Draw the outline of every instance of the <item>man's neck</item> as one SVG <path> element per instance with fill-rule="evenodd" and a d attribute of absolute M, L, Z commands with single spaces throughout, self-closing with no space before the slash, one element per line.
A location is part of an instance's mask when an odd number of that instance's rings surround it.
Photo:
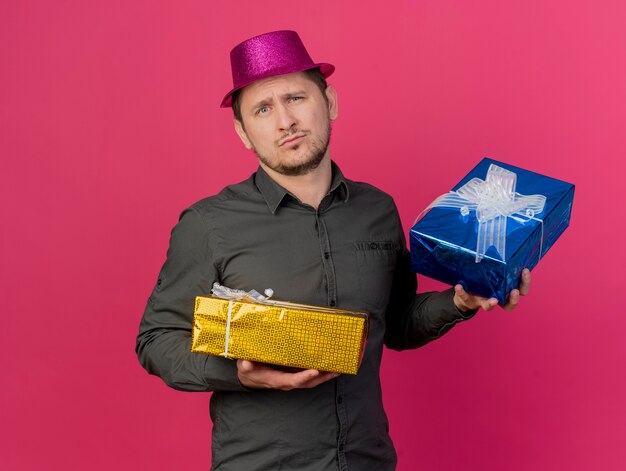
<path fill-rule="evenodd" d="M 317 209 L 322 200 L 329 192 L 332 179 L 332 170 L 330 157 L 326 156 L 322 161 L 318 167 L 304 175 L 294 176 L 289 176 L 281 174 L 269 168 L 262 163 L 260 165 L 273 180 L 295 196 L 303 203 L 307 204 Z"/>

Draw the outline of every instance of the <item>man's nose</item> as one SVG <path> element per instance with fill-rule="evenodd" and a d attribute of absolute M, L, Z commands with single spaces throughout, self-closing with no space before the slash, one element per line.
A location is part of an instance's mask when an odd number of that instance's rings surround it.
<path fill-rule="evenodd" d="M 276 107 L 276 111 L 277 123 L 279 130 L 284 131 L 288 130 L 295 126 L 297 121 L 295 116 L 289 108 L 290 107 L 281 104 Z"/>

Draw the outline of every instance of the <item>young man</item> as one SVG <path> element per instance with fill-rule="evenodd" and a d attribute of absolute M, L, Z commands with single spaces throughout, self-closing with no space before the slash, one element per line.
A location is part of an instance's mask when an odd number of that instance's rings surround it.
<path fill-rule="evenodd" d="M 202 200 L 184 211 L 172 235 L 166 260 L 145 311 L 137 341 L 137 352 L 142 365 L 174 388 L 190 391 L 214 391 L 210 409 L 213 422 L 213 470 L 393 470 L 397 460 L 382 403 L 379 373 L 383 345 L 400 350 L 420 346 L 444 334 L 459 321 L 470 318 L 479 307 L 490 311 L 497 301 L 471 295 L 458 286 L 448 291 L 416 294 L 416 279 L 409 269 L 409 258 L 398 213 L 391 197 L 369 185 L 348 180 L 329 157 L 330 124 L 338 115 L 337 94 L 324 80 L 335 70 L 331 64 L 313 63 L 295 31 L 277 31 L 252 38 L 235 47 L 231 53 L 234 87 L 226 96 L 221 106 L 235 108 L 235 129 L 245 146 L 258 154 L 259 170 L 246 181 L 226 187 L 218 195 Z M 289 372 L 249 361 L 234 361 L 190 352 L 190 336 L 195 295 L 207 295 L 215 281 L 231 288 L 247 290 L 272 287 L 275 299 L 364 310 L 370 314 L 370 332 L 360 371 L 355 377 L 311 370 Z M 504 309 L 512 310 L 530 286 L 530 274 L 525 270 L 520 289 L 514 291 Z"/>

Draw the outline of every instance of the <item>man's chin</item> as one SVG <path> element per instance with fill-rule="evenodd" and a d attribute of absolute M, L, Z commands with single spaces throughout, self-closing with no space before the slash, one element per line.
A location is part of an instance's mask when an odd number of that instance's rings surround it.
<path fill-rule="evenodd" d="M 308 159 L 308 160 L 297 163 L 287 164 L 275 164 L 262 157 L 257 154 L 258 158 L 265 166 L 278 173 L 287 176 L 300 176 L 305 175 L 318 168 L 324 158 L 326 152 L 322 153 L 319 153 Z"/>
<path fill-rule="evenodd" d="M 305 175 L 318 168 L 321 162 L 322 161 L 318 161 L 312 162 L 313 161 L 300 164 L 287 166 L 283 165 L 278 166 L 275 168 L 273 170 L 283 175 L 288 176 L 300 176 Z"/>

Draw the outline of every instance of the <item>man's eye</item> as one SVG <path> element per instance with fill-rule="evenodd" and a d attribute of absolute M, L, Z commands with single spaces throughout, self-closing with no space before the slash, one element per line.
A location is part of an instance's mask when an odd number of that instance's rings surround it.
<path fill-rule="evenodd" d="M 262 106 L 264 107 L 260 107 L 257 111 L 257 114 L 264 114 L 268 112 L 269 110 L 270 109 L 266 106 Z"/>
<path fill-rule="evenodd" d="M 296 97 L 291 97 L 291 101 L 300 101 L 304 98 L 300 96 L 294 96 Z"/>

